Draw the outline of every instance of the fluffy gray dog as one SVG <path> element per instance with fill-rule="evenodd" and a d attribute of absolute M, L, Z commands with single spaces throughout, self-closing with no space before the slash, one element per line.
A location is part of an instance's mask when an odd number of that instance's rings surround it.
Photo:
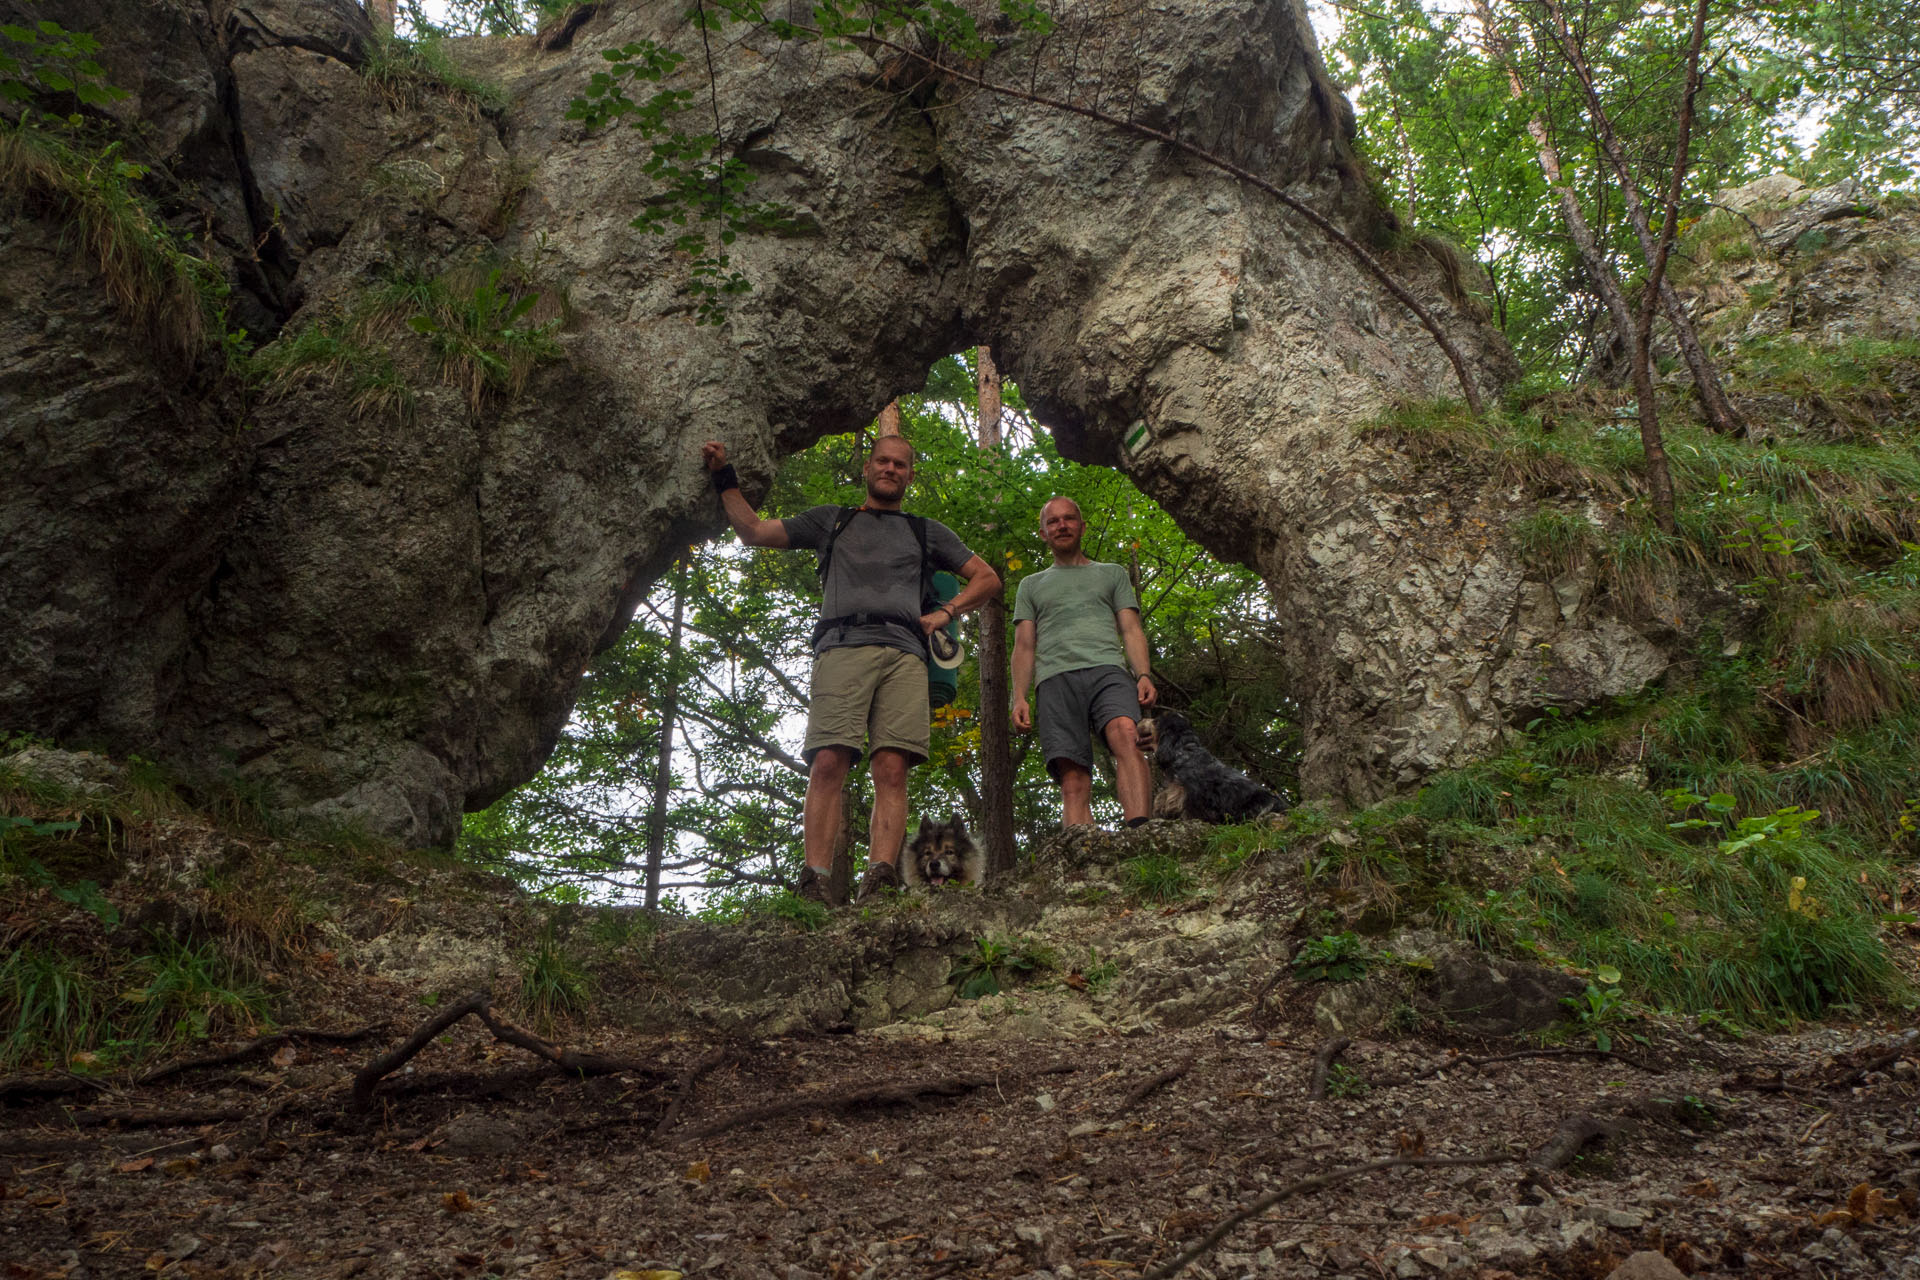
<path fill-rule="evenodd" d="M 923 816 L 918 832 L 906 842 L 899 864 L 902 881 L 908 889 L 941 889 L 950 884 L 980 884 L 984 878 L 986 869 L 985 854 L 973 840 L 959 815 L 950 814 L 948 822 L 939 825 Z"/>
<path fill-rule="evenodd" d="M 1184 790 L 1184 816 L 1214 823 L 1241 823 L 1265 814 L 1285 812 L 1287 804 L 1281 797 L 1234 769 L 1218 761 L 1201 743 L 1185 716 L 1177 712 L 1162 712 L 1152 720 L 1150 736 L 1155 743 L 1154 762 Z"/>

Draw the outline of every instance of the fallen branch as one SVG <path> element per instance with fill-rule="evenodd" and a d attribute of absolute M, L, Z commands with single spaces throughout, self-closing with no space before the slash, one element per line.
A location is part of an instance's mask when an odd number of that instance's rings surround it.
<path fill-rule="evenodd" d="M 419 1026 L 408 1039 L 395 1049 L 374 1059 L 355 1076 L 350 1104 L 353 1111 L 363 1114 L 371 1109 L 374 1091 L 381 1079 L 401 1067 L 457 1021 L 489 1007 L 491 1000 L 490 993 L 477 991 L 460 1001 L 445 1007 Z"/>
<path fill-rule="evenodd" d="M 699 1080 L 713 1071 L 733 1061 L 738 1053 L 733 1046 L 722 1046 L 711 1051 L 684 1070 L 675 1083 L 672 1097 L 652 1132 L 656 1142 L 674 1126 Z"/>
<path fill-rule="evenodd" d="M 1484 1166 L 1515 1162 L 1517 1157 L 1503 1154 L 1472 1157 L 1396 1157 L 1342 1168 L 1305 1178 L 1265 1194 L 1228 1217 L 1171 1261 L 1146 1273 L 1142 1280 L 1169 1280 L 1210 1251 L 1235 1229 L 1281 1201 L 1306 1192 L 1322 1189 L 1371 1172 L 1400 1167 L 1455 1167 Z"/>
<path fill-rule="evenodd" d="M 389 1024 L 383 1020 L 352 1031 L 341 1032 L 318 1029 L 292 1029 L 261 1037 L 228 1051 L 167 1063 L 135 1078 L 133 1084 L 150 1085 L 176 1074 L 244 1061 L 286 1044 L 302 1041 L 336 1044 L 352 1043 L 384 1029 Z"/>
<path fill-rule="evenodd" d="M 493 1013 L 489 1005 L 474 1011 L 484 1025 L 501 1041 L 526 1050 L 550 1062 L 565 1071 L 581 1075 L 613 1074 L 626 1071 L 651 1073 L 654 1069 L 650 1064 L 634 1059 L 602 1054 L 555 1045 Z"/>
<path fill-rule="evenodd" d="M 1920 1051 L 1920 1032 L 1909 1031 L 1897 1041 L 1875 1053 L 1865 1061 L 1829 1083 L 1826 1087 L 1830 1089 L 1848 1088 L 1862 1081 L 1868 1074 L 1885 1069 L 1902 1058 Z"/>
<path fill-rule="evenodd" d="M 1549 1139 L 1530 1159 L 1523 1184 L 1537 1182 L 1542 1175 L 1557 1171 L 1572 1163 L 1587 1145 L 1597 1139 L 1610 1139 L 1618 1130 L 1618 1125 L 1585 1113 L 1581 1113 L 1564 1120 Z"/>
<path fill-rule="evenodd" d="M 1352 1043 L 1349 1038 L 1337 1038 L 1326 1043 L 1317 1050 L 1313 1060 L 1308 1093 L 1309 1100 L 1317 1101 L 1326 1099 L 1329 1077 L 1334 1063 Z"/>
<path fill-rule="evenodd" d="M 1194 1056 L 1190 1055 L 1176 1065 L 1154 1075 L 1135 1087 L 1110 1113 L 1110 1118 L 1117 1118 L 1129 1111 L 1152 1093 L 1187 1074 L 1196 1062 Z"/>
<path fill-rule="evenodd" d="M 736 1127 L 811 1111 L 849 1111 L 864 1107 L 889 1104 L 914 1105 L 924 1097 L 957 1097 L 992 1084 L 993 1077 L 962 1076 L 903 1083 L 883 1083 L 858 1086 L 840 1093 L 803 1095 L 775 1103 L 749 1108 L 689 1129 L 675 1136 L 684 1140 L 697 1140 L 711 1137 Z"/>

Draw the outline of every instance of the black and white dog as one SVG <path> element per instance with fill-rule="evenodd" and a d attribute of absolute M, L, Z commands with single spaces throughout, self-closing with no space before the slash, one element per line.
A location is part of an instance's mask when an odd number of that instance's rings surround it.
<path fill-rule="evenodd" d="M 1181 810 L 1186 817 L 1219 824 L 1245 822 L 1267 814 L 1278 814 L 1288 809 L 1285 800 L 1237 770 L 1220 762 L 1202 745 L 1185 715 L 1172 711 L 1160 713 L 1144 727 L 1143 740 L 1154 743 L 1154 762 L 1185 792 Z"/>
<path fill-rule="evenodd" d="M 986 868 L 985 854 L 973 840 L 959 816 L 950 814 L 948 822 L 937 824 L 923 816 L 918 830 L 906 843 L 899 861 L 899 869 L 903 883 L 909 889 L 940 889 L 952 884 L 981 884 Z"/>

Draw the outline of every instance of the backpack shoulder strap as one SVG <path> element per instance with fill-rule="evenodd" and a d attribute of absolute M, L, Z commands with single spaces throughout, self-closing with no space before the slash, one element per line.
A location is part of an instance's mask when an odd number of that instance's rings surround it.
<path fill-rule="evenodd" d="M 818 553 L 817 568 L 817 576 L 820 587 L 824 590 L 829 572 L 834 544 L 840 535 L 860 509 L 842 506 L 838 510 L 837 516 L 824 544 Z"/>
<path fill-rule="evenodd" d="M 920 592 L 923 613 L 928 611 L 934 598 L 933 569 L 928 534 L 928 518 L 903 512 L 916 537 L 920 552 Z"/>

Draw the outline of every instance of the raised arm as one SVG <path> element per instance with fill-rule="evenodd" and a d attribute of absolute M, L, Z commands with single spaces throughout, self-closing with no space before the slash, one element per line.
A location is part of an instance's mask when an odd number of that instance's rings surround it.
<path fill-rule="evenodd" d="M 1116 613 L 1116 619 L 1129 667 L 1137 679 L 1137 697 L 1143 709 L 1155 705 L 1157 698 L 1157 691 L 1151 679 L 1148 642 L 1142 625 L 1139 609 L 1123 608 Z"/>
<path fill-rule="evenodd" d="M 1028 698 L 1035 667 L 1037 625 L 1033 619 L 1022 619 L 1016 623 L 1012 661 L 1011 711 L 1014 727 L 1024 733 L 1032 727 L 1032 714 Z"/>
<path fill-rule="evenodd" d="M 740 491 L 733 469 L 727 461 L 726 447 L 719 441 L 707 441 L 702 446 L 703 464 L 719 490 L 723 509 L 731 525 L 743 544 L 750 546 L 784 549 L 791 545 L 783 520 L 778 519 L 761 519 Z"/>

